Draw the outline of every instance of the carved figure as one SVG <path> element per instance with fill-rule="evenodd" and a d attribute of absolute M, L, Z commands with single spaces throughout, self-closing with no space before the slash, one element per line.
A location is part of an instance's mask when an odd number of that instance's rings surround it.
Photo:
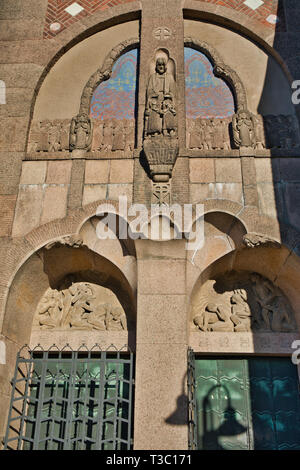
<path fill-rule="evenodd" d="M 164 98 L 164 100 L 162 104 L 163 126 L 163 134 L 165 135 L 169 135 L 171 136 L 176 134 L 176 132 L 177 126 L 175 117 L 176 115 L 176 111 L 174 106 L 173 97 L 171 94 L 166 94 Z"/>
<path fill-rule="evenodd" d="M 176 93 L 176 87 L 173 75 L 167 72 L 167 66 L 165 58 L 158 58 L 156 64 L 155 73 L 151 75 L 147 87 L 145 118 L 145 137 L 149 135 L 162 135 L 164 130 L 168 134 L 176 129 L 175 122 L 173 118 L 176 114 L 176 105 L 175 101 Z"/>
<path fill-rule="evenodd" d="M 39 306 L 37 313 L 39 316 L 39 323 L 41 327 L 47 329 L 51 329 L 56 327 L 60 325 L 61 316 L 61 312 L 62 306 L 60 292 L 53 290 L 49 290 L 43 298 Z"/>
<path fill-rule="evenodd" d="M 233 331 L 240 332 L 246 332 L 251 330 L 251 311 L 249 306 L 247 302 L 247 292 L 243 289 L 239 289 L 234 291 L 234 293 L 231 297 L 232 311 L 231 319 L 235 326 Z"/>
<path fill-rule="evenodd" d="M 91 325 L 87 322 L 88 314 L 85 312 L 91 312 L 92 308 L 90 303 L 92 299 L 96 299 L 93 295 L 92 289 L 86 284 L 82 285 L 78 284 L 74 290 L 73 286 L 69 289 L 73 296 L 71 303 L 72 308 L 70 316 L 70 324 L 73 328 L 80 329 L 91 329 Z"/>
<path fill-rule="evenodd" d="M 255 115 L 255 120 L 256 128 L 255 126 L 256 140 L 256 149 L 261 150 L 263 150 L 266 146 L 265 137 L 264 126 L 263 117 L 259 115 L 257 115 L 256 117 Z"/>
<path fill-rule="evenodd" d="M 87 321 L 94 329 L 101 330 L 106 330 L 106 317 L 109 306 L 108 304 L 101 304 L 96 306 L 94 310 L 89 313 L 87 317 Z"/>
<path fill-rule="evenodd" d="M 134 150 L 135 138 L 135 122 L 133 119 L 129 120 L 124 119 L 124 123 L 125 143 L 125 152 L 132 151 Z"/>
<path fill-rule="evenodd" d="M 232 124 L 233 132 L 233 136 L 236 147 L 251 147 L 255 148 L 256 143 L 255 132 L 255 125 L 253 116 L 248 110 L 242 110 L 233 116 Z"/>
<path fill-rule="evenodd" d="M 102 150 L 110 151 L 112 150 L 113 140 L 113 126 L 111 121 L 107 119 L 108 120 L 104 120 L 103 135 L 103 139 Z"/>
<path fill-rule="evenodd" d="M 114 125 L 113 140 L 112 149 L 113 151 L 118 150 L 124 150 L 125 148 L 125 144 L 124 127 L 123 122 L 124 121 L 115 119 L 113 123 Z"/>
<path fill-rule="evenodd" d="M 83 283 L 73 282 L 72 276 L 68 276 L 68 283 L 62 283 L 60 291 L 48 289 L 38 306 L 36 313 L 38 325 L 43 329 L 66 328 L 71 328 L 80 330 L 90 330 L 94 329 L 103 331 L 108 330 L 120 331 L 127 329 L 126 315 L 120 306 L 105 302 L 101 302 L 102 295 L 101 288 L 87 283 Z M 70 281 L 73 283 L 70 287 L 64 288 Z"/>
<path fill-rule="evenodd" d="M 221 123 L 222 130 L 222 134 L 223 146 L 224 150 L 230 150 L 231 146 L 230 143 L 229 132 L 228 123 L 226 120 L 222 120 Z"/>
<path fill-rule="evenodd" d="M 37 151 L 42 151 L 47 152 L 49 149 L 49 132 L 51 125 L 50 121 L 49 120 L 45 120 L 40 123 L 40 134 L 37 149 Z"/>
<path fill-rule="evenodd" d="M 68 120 L 63 120 L 61 124 L 60 138 L 61 150 L 65 150 L 65 151 L 69 150 L 69 144 L 70 126 L 70 121 Z"/>
<path fill-rule="evenodd" d="M 251 276 L 252 286 L 256 301 L 261 306 L 261 329 L 277 331 L 294 331 L 294 326 L 293 321 L 290 314 L 289 307 L 276 287 L 268 280 L 254 272 Z"/>
<path fill-rule="evenodd" d="M 107 311 L 106 316 L 106 326 L 107 330 L 117 331 L 124 330 L 127 328 L 126 319 L 126 317 L 123 311 L 120 307 L 112 307 Z"/>
<path fill-rule="evenodd" d="M 101 121 L 97 121 L 94 126 L 93 135 L 92 151 L 93 150 L 100 150 L 102 146 L 103 142 L 103 122 Z"/>
<path fill-rule="evenodd" d="M 201 330 L 205 332 L 208 331 L 225 331 L 229 332 L 234 330 L 233 325 L 228 315 L 224 311 L 223 306 L 217 306 L 213 304 L 208 304 L 203 312 L 197 313 L 194 317 L 193 321 L 196 326 Z"/>
<path fill-rule="evenodd" d="M 78 114 L 76 117 L 72 118 L 70 130 L 70 149 L 72 150 L 76 149 L 81 150 L 89 150 L 92 140 L 92 124 L 90 119 L 88 115 L 84 114 Z"/>
<path fill-rule="evenodd" d="M 60 125 L 59 121 L 55 120 L 49 128 L 48 139 L 49 144 L 48 149 L 49 152 L 55 152 L 60 150 L 61 149 L 60 142 Z"/>
<path fill-rule="evenodd" d="M 193 149 L 202 149 L 203 147 L 204 132 L 202 124 L 202 120 L 201 118 L 197 118 L 194 122 L 193 120 L 193 125 L 190 131 L 190 148 Z"/>

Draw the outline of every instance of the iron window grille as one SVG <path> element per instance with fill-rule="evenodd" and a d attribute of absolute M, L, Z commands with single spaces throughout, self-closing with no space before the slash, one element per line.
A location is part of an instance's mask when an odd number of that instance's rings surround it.
<path fill-rule="evenodd" d="M 4 441 L 4 449 L 23 450 L 127 450 L 132 448 L 133 415 L 134 357 L 132 352 L 127 352 L 127 345 L 118 351 L 113 345 L 104 352 L 98 344 L 89 350 L 84 344 L 75 352 L 68 344 L 61 349 L 54 345 L 48 350 L 44 350 L 39 344 L 34 350 L 25 345 L 18 353 L 12 385 L 12 391 L 6 435 Z"/>
<path fill-rule="evenodd" d="M 188 450 L 197 450 L 197 418 L 196 405 L 195 372 L 195 356 L 194 351 L 190 348 L 188 348 L 188 371 L 187 375 L 188 395 Z"/>

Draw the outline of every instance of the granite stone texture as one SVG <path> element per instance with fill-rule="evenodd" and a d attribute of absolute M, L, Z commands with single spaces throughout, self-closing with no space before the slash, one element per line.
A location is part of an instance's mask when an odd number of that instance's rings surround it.
<path fill-rule="evenodd" d="M 5 433 L 17 351 L 26 343 L 34 347 L 39 343 L 46 349 L 54 343 L 78 349 L 83 341 L 91 349 L 96 342 L 105 350 L 112 344 L 135 353 L 134 450 L 188 450 L 187 348 L 192 347 L 196 354 L 231 356 L 291 356 L 291 342 L 299 339 L 300 317 L 300 149 L 290 135 L 300 136 L 296 120 L 289 118 L 290 128 L 260 129 L 258 116 L 299 116 L 298 106 L 291 102 L 291 82 L 300 77 L 299 54 L 299 0 L 266 0 L 255 10 L 238 0 L 76 0 L 82 11 L 72 15 L 65 10 L 75 2 L 71 0 L 0 0 L 0 185 L 0 339 L 6 346 L 6 362 L 0 365 L 0 441 Z M 214 317 L 222 311 L 222 304 L 215 305 L 203 295 L 203 286 L 233 272 L 242 278 L 256 272 L 275 293 L 276 303 L 282 294 L 289 302 L 298 330 L 294 332 L 236 331 L 200 331 L 193 322 L 191 311 L 197 298 L 196 307 Z M 182 239 L 122 238 L 121 217 L 106 241 L 97 235 L 101 221 L 97 214 L 99 204 L 107 203 L 118 209 L 118 197 L 127 196 L 129 205 L 133 202 L 150 208 L 151 203 L 168 197 L 169 204 L 192 204 L 194 218 L 190 224 L 195 229 L 196 203 L 204 204 L 204 238 L 191 250 L 186 250 L 189 228 L 180 233 Z M 168 58 L 167 70 L 176 83 L 175 111 L 178 137 L 178 154 L 170 180 L 154 185 L 144 153 L 146 92 L 158 57 Z M 82 329 L 90 307 L 85 299 L 78 308 L 80 327 L 67 329 L 33 327 L 34 312 L 48 289 L 62 291 L 77 283 L 96 283 L 115 294 L 124 310 L 129 329 L 103 330 L 103 317 L 96 329 Z M 185 117 L 220 115 L 223 107 L 228 119 L 227 139 L 231 139 L 229 149 L 216 145 L 217 135 L 199 136 L 200 147 L 187 148 L 191 133 Z M 129 118 L 136 123 L 125 148 L 126 136 L 117 135 L 118 121 L 111 127 L 113 133 L 103 145 L 104 134 L 91 134 L 98 126 L 88 125 L 89 117 L 77 115 L 81 108 L 96 120 Z M 244 91 L 244 107 L 258 119 L 251 146 L 244 145 L 250 131 L 246 120 L 238 131 L 242 136 L 243 145 L 235 146 L 231 117 Z M 77 146 L 74 152 L 69 151 L 69 135 L 61 125 L 77 124 L 71 131 Z M 267 149 L 261 134 L 270 132 L 279 145 Z M 164 79 L 159 92 L 169 96 L 171 83 Z M 184 38 L 188 38 L 188 53 L 184 54 Z M 89 141 L 97 143 L 97 148 L 88 146 Z M 46 316 L 51 321 L 51 309 L 51 305 Z M 32 137 L 36 149 L 31 150 Z"/>

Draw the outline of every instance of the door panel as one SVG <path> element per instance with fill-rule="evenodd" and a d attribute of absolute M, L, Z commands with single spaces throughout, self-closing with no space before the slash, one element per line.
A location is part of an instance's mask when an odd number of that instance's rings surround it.
<path fill-rule="evenodd" d="M 195 359 L 195 380 L 198 444 L 198 449 L 272 449 L 300 449 L 300 405 L 298 389 L 298 378 L 297 369 L 288 358 L 255 358 L 251 359 L 223 358 L 215 358 Z"/>

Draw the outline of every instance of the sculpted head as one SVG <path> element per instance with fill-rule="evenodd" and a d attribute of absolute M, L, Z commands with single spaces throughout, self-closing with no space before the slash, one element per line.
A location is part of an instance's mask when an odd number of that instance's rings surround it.
<path fill-rule="evenodd" d="M 156 61 L 156 72 L 161 75 L 163 75 L 166 71 L 166 62 L 164 58 L 158 58 Z"/>

